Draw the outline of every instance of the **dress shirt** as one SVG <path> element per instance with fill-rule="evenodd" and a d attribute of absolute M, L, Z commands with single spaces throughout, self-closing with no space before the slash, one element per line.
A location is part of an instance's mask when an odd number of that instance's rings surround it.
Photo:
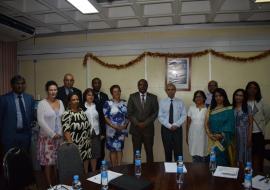
<path fill-rule="evenodd" d="M 165 98 L 160 101 L 159 107 L 159 111 L 158 118 L 161 124 L 167 128 L 169 128 L 169 129 L 174 125 L 178 127 L 182 127 L 180 126 L 185 122 L 187 115 L 185 106 L 182 100 L 178 98 L 174 98 L 172 99 L 173 101 L 173 121 L 174 121 L 171 125 L 169 122 L 169 113 L 171 101 L 171 98 Z"/>
<path fill-rule="evenodd" d="M 67 88 L 65 86 L 65 88 L 66 95 L 70 95 L 68 94 L 74 91 L 73 90 L 72 88 Z"/>
<path fill-rule="evenodd" d="M 142 95 L 144 95 L 144 104 L 146 102 L 147 94 L 147 92 L 143 94 L 144 93 L 139 92 L 140 94 L 140 99 L 142 104 Z"/>

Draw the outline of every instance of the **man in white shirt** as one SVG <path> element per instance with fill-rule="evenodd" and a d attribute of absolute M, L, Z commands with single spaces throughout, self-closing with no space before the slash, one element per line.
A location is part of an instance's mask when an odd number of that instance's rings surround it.
<path fill-rule="evenodd" d="M 182 155 L 182 125 L 185 121 L 187 116 L 185 107 L 184 103 L 181 99 L 177 98 L 175 98 L 176 88 L 174 84 L 170 83 L 166 85 L 166 92 L 168 96 L 167 98 L 161 100 L 159 106 L 159 111 L 158 118 L 161 124 L 162 124 L 161 131 L 162 139 L 164 147 L 165 153 L 165 158 L 166 162 L 172 162 L 172 154 L 174 154 L 174 158 L 176 162 L 178 156 Z"/>

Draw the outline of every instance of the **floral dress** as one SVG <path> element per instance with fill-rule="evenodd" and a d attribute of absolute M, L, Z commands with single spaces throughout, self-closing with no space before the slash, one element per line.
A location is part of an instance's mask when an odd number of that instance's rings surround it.
<path fill-rule="evenodd" d="M 128 123 L 127 116 L 127 106 L 126 101 L 122 100 L 121 99 L 118 103 L 112 100 L 108 100 L 110 101 L 106 101 L 103 107 L 103 112 L 105 117 L 109 119 L 113 125 L 120 125 L 122 126 L 127 124 Z M 127 129 L 121 130 L 116 130 L 108 125 L 106 125 L 106 146 L 108 150 L 113 151 L 122 151 L 124 147 L 124 140 L 128 133 Z"/>
<path fill-rule="evenodd" d="M 78 112 L 73 112 L 70 110 L 66 110 L 62 116 L 62 122 L 63 132 L 70 132 L 73 143 L 77 145 L 80 152 L 80 153 L 82 160 L 87 160 L 91 158 L 91 150 L 90 125 L 86 115 L 82 110 Z"/>
<path fill-rule="evenodd" d="M 251 114 L 251 109 L 252 108 L 248 107 L 248 112 L 246 113 L 242 110 L 234 110 L 235 119 L 236 135 L 237 139 L 236 137 L 237 147 L 236 145 L 237 151 L 237 160 L 240 162 L 246 163 L 247 161 L 251 161 L 251 148 L 247 146 L 248 141 L 248 137 L 249 125 L 249 117 Z"/>

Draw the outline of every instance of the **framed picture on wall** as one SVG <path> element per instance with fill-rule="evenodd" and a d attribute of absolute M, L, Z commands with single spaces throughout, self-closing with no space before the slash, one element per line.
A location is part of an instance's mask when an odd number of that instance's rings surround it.
<path fill-rule="evenodd" d="M 171 83 L 173 83 L 176 87 L 177 90 L 186 91 L 190 91 L 191 87 L 191 59 L 189 58 L 166 58 L 166 84 Z"/>

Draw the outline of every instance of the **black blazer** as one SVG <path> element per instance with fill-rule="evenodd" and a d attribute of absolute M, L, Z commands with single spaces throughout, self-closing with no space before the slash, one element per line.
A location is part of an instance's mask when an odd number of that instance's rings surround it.
<path fill-rule="evenodd" d="M 64 105 L 65 109 L 67 109 L 68 105 L 68 96 L 66 94 L 65 87 L 63 86 L 58 88 L 57 99 L 63 100 L 62 101 Z M 82 92 L 78 89 L 74 87 L 72 88 L 74 93 L 78 95 L 80 102 L 80 106 L 81 108 L 83 104 L 82 99 Z"/>
<path fill-rule="evenodd" d="M 96 105 L 96 109 L 99 114 L 99 121 L 100 125 L 101 135 L 106 135 L 106 131 L 105 120 L 103 110 L 104 103 L 109 100 L 108 95 L 106 93 L 100 92 L 99 91 L 100 95 L 100 98 L 98 98 L 98 94 L 96 92 L 94 95 L 94 102 Z"/>

